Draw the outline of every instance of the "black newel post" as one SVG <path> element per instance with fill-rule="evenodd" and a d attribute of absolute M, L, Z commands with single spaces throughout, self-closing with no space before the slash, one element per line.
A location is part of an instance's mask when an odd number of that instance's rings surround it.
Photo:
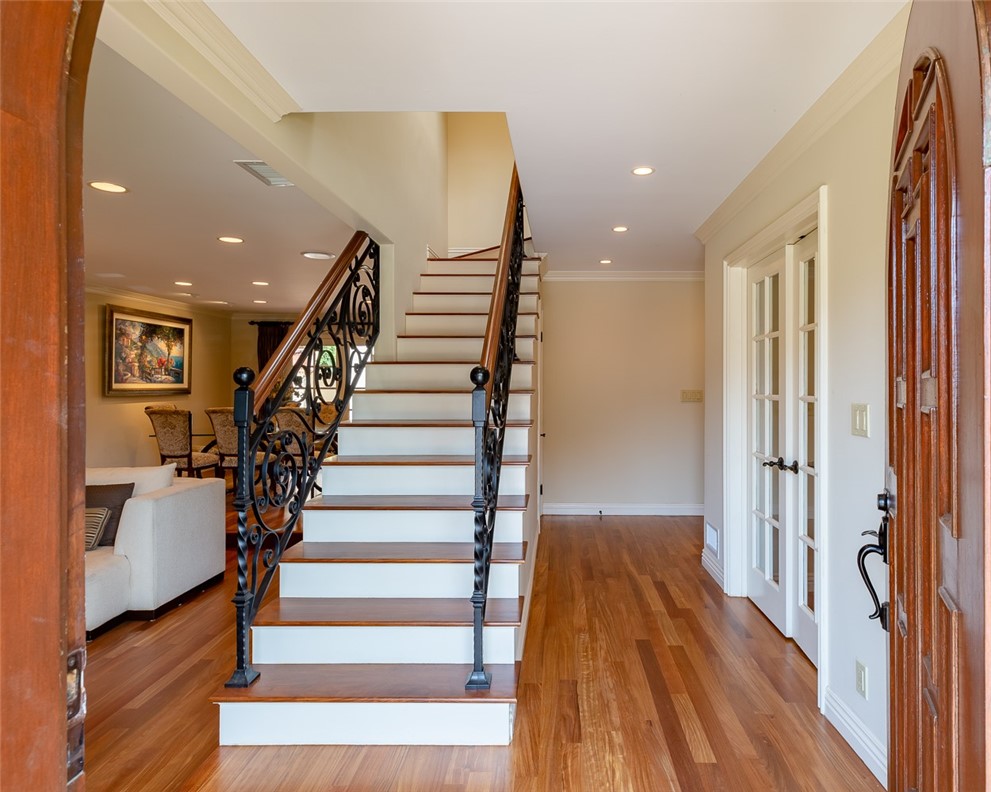
<path fill-rule="evenodd" d="M 489 379 L 489 372 L 481 365 L 471 371 L 471 380 L 475 386 L 472 395 L 472 416 L 475 432 L 475 495 L 471 505 L 474 511 L 474 587 L 471 599 L 473 607 L 473 669 L 466 683 L 467 690 L 486 690 L 490 688 L 491 674 L 484 671 L 483 658 L 483 629 L 486 598 L 486 569 L 487 507 L 485 487 L 485 439 L 487 406 L 485 387 Z"/>
<path fill-rule="evenodd" d="M 248 633 L 253 615 L 254 596 L 248 585 L 248 512 L 253 502 L 254 456 L 250 448 L 250 431 L 254 409 L 254 393 L 250 387 L 255 378 L 255 371 L 244 366 L 234 372 L 234 381 L 238 385 L 234 395 L 234 420 L 238 434 L 238 465 L 235 472 L 235 493 L 234 506 L 238 515 L 237 547 L 238 585 L 233 602 L 236 608 L 236 667 L 231 677 L 226 683 L 225 687 L 247 687 L 257 679 L 260 673 L 250 665 Z"/>

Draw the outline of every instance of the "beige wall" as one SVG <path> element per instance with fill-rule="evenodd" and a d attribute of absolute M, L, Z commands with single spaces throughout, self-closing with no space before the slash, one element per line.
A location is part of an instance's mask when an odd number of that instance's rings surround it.
<path fill-rule="evenodd" d="M 459 249 L 480 249 L 499 244 L 502 233 L 510 178 L 515 159 L 505 113 L 447 113 L 448 234 L 449 247 Z"/>
<path fill-rule="evenodd" d="M 865 541 L 860 532 L 877 527 L 875 496 L 884 486 L 886 405 L 885 400 L 885 273 L 888 177 L 898 64 L 906 19 L 904 12 L 799 122 L 703 227 L 706 267 L 706 312 L 705 517 L 719 535 L 721 553 L 732 540 L 746 544 L 745 537 L 725 535 L 727 517 L 725 462 L 737 449 L 727 441 L 727 433 L 746 429 L 727 423 L 724 397 L 724 356 L 725 258 L 824 185 L 827 189 L 826 236 L 820 235 L 820 251 L 825 250 L 824 333 L 821 343 L 827 363 L 821 390 L 825 400 L 818 470 L 824 478 L 823 521 L 817 532 L 827 553 L 819 575 L 827 587 L 819 593 L 821 632 L 828 644 L 818 660 L 824 686 L 825 713 L 877 774 L 884 775 L 887 722 L 887 635 L 866 618 L 873 608 L 855 567 L 856 551 Z M 851 403 L 868 403 L 871 414 L 871 437 L 851 436 Z M 855 661 L 866 663 L 870 677 L 870 699 L 860 696 L 855 689 Z M 743 568 L 738 561 L 723 569 L 729 586 Z M 884 566 L 878 563 L 872 571 L 881 592 L 885 591 Z"/>
<path fill-rule="evenodd" d="M 443 113 L 428 112 L 388 113 L 294 113 L 274 122 L 146 3 L 112 2 L 104 6 L 98 37 L 259 158 L 263 159 L 346 223 L 369 232 L 383 245 L 382 335 L 376 351 L 383 360 L 394 356 L 395 336 L 410 303 L 414 284 L 423 266 L 428 244 L 439 253 L 447 250 L 447 124 Z"/>
<path fill-rule="evenodd" d="M 543 285 L 543 430 L 546 434 L 543 451 L 544 513 L 669 513 L 698 513 L 702 500 L 702 448 L 703 404 L 679 402 L 681 389 L 703 389 L 703 286 L 702 282 L 592 281 L 549 281 Z"/>
<path fill-rule="evenodd" d="M 150 437 L 151 425 L 143 410 L 146 404 L 157 402 L 174 402 L 182 408 L 192 410 L 193 432 L 211 432 L 210 423 L 204 412 L 205 407 L 231 406 L 234 385 L 231 379 L 231 320 L 223 314 L 192 310 L 178 303 L 159 301 L 145 297 L 87 292 L 85 307 L 86 453 L 86 466 L 157 465 L 160 461 L 155 440 Z M 155 397 L 141 396 L 104 396 L 104 350 L 105 306 L 109 304 L 192 318 L 192 345 L 191 394 Z M 211 438 L 194 438 L 205 443 Z"/>

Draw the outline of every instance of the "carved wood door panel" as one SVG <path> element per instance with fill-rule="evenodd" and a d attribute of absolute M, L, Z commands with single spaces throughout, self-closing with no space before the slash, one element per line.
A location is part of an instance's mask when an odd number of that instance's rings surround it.
<path fill-rule="evenodd" d="M 915 3 L 902 64 L 893 149 L 888 267 L 888 494 L 890 582 L 890 665 L 889 790 L 985 790 L 984 513 L 987 499 L 985 446 L 988 435 L 986 396 L 984 207 L 987 199 L 980 178 L 978 131 L 980 127 L 979 59 L 974 11 L 970 4 Z"/>

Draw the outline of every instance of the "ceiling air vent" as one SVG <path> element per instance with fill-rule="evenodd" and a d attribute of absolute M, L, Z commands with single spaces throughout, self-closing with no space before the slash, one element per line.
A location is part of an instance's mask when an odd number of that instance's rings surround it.
<path fill-rule="evenodd" d="M 280 174 L 265 162 L 258 160 L 234 160 L 235 164 L 241 167 L 269 186 L 279 187 L 294 186 L 293 183 Z"/>

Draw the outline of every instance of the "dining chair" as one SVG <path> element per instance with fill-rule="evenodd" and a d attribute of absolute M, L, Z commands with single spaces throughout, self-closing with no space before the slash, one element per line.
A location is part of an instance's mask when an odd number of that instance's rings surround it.
<path fill-rule="evenodd" d="M 192 450 L 192 425 L 191 412 L 187 410 L 147 407 L 144 411 L 151 421 L 159 449 L 162 464 L 175 461 L 177 465 L 176 471 L 180 476 L 183 472 L 201 479 L 203 470 L 209 468 L 217 469 L 220 465 L 220 458 L 218 454 Z"/>
<path fill-rule="evenodd" d="M 237 428 L 234 422 L 232 406 L 222 408 L 206 408 L 205 411 L 212 425 L 216 442 L 216 450 L 220 460 L 218 469 L 219 475 L 225 475 L 225 470 L 236 470 L 238 463 L 238 439 Z M 263 464 L 265 456 L 264 452 L 258 451 L 256 455 L 256 467 Z"/>

